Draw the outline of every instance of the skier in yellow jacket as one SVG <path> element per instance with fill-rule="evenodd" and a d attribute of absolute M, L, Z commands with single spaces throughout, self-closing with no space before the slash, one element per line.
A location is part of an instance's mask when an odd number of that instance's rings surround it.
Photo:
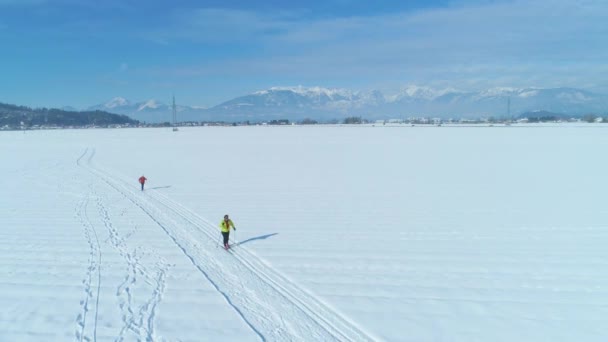
<path fill-rule="evenodd" d="M 230 247 L 228 241 L 229 243 L 229 238 L 230 230 L 231 226 L 236 232 L 236 228 L 234 224 L 227 214 L 226 214 L 220 224 L 221 232 L 221 233 L 223 237 L 224 248 L 227 249 Z"/>

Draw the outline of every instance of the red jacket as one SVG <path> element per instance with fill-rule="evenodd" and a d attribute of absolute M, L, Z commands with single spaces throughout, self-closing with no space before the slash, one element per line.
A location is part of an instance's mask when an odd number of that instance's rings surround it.
<path fill-rule="evenodd" d="M 139 178 L 139 182 L 142 184 L 144 184 L 147 179 L 146 177 L 142 176 Z"/>

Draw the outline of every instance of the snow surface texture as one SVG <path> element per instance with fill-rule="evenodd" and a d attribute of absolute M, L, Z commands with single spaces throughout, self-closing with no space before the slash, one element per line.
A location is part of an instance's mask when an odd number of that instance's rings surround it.
<path fill-rule="evenodd" d="M 606 169 L 608 126 L 516 126 L 506 127 L 326 127 L 216 127 L 169 129 L 81 130 L 0 132 L 0 228 L 0 341 L 371 341 L 606 341 L 608 309 L 608 219 Z M 231 235 L 234 248 L 228 252 L 219 247 L 219 221 L 228 212 L 239 230 Z M 136 180 L 143 174 L 149 179 L 142 193 Z"/>

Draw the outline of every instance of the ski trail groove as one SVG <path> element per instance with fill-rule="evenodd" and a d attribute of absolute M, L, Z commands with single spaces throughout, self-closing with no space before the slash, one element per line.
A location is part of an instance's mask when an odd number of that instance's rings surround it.
<path fill-rule="evenodd" d="M 89 299 L 95 295 L 95 307 L 93 331 L 93 341 L 97 341 L 97 331 L 98 313 L 101 282 L 101 260 L 102 258 L 98 235 L 87 213 L 87 209 L 90 198 L 90 192 L 78 204 L 76 210 L 76 214 L 84 229 L 84 233 L 90 248 L 89 265 L 87 269 L 87 274 L 83 282 L 85 286 L 85 298 L 81 301 L 82 311 L 77 317 L 77 322 L 79 327 L 76 332 L 76 336 L 79 341 L 91 339 L 87 335 L 87 317 L 90 310 L 89 305 Z M 97 284 L 94 295 L 92 285 L 94 276 L 93 273 L 97 273 Z"/>
<path fill-rule="evenodd" d="M 350 340 L 350 337 L 357 336 L 357 341 L 370 340 L 374 340 L 348 319 L 330 308 L 324 303 L 308 292 L 300 288 L 294 283 L 271 267 L 268 267 L 260 258 L 240 246 L 230 251 L 238 260 L 255 274 L 263 279 L 278 292 L 308 315 L 314 319 L 326 329 L 341 340 L 345 339 Z M 210 239 L 213 237 L 213 232 L 217 230 L 216 226 L 163 195 L 156 193 L 150 196 L 157 197 L 164 205 L 178 213 L 185 218 L 189 217 L 188 221 L 208 235 Z"/>
<path fill-rule="evenodd" d="M 141 209 L 146 214 L 164 231 L 182 251 L 206 278 L 210 283 L 224 298 L 227 302 L 237 313 L 243 320 L 256 334 L 262 341 L 266 341 L 265 337 L 256 328 L 245 316 L 237 306 L 233 303 L 228 295 L 216 284 L 205 270 L 198 265 L 192 256 L 188 254 L 187 250 L 183 248 L 163 223 L 162 223 L 144 207 L 135 201 L 128 195 L 102 176 L 100 176 L 106 183 L 117 191 L 121 193 L 135 205 Z"/>
<path fill-rule="evenodd" d="M 259 257 L 242 247 L 237 247 L 229 253 L 213 248 L 217 243 L 217 227 L 181 205 L 156 192 L 137 193 L 130 184 L 92 165 L 93 149 L 84 167 L 122 195 L 149 216 L 164 232 L 241 318 L 262 341 L 271 340 L 297 340 L 374 341 L 373 337 L 344 316 L 327 305 L 263 262 Z"/>

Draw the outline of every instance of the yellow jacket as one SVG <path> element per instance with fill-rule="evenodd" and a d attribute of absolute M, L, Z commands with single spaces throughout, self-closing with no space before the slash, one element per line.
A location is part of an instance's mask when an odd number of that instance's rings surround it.
<path fill-rule="evenodd" d="M 229 232 L 231 226 L 234 230 L 235 228 L 235 226 L 231 219 L 229 219 L 227 223 L 225 220 L 223 220 L 221 221 L 220 226 L 222 232 Z"/>

